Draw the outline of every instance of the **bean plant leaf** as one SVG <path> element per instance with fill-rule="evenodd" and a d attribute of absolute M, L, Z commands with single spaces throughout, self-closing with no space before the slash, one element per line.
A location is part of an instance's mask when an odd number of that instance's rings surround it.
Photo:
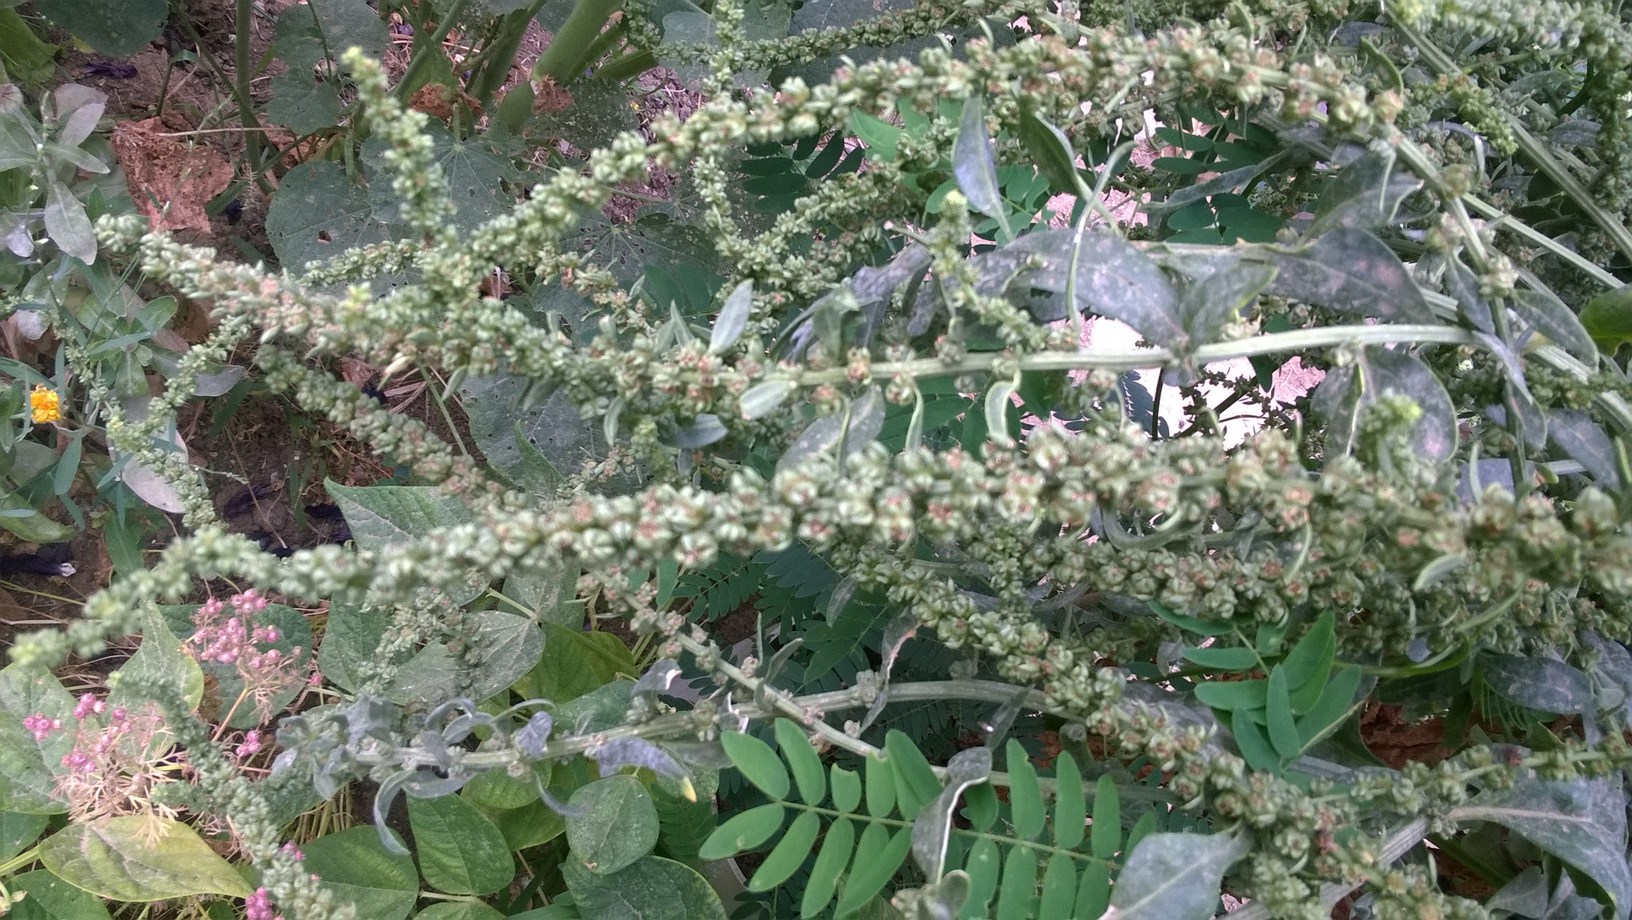
<path fill-rule="evenodd" d="M 473 520 L 470 509 L 457 498 L 433 486 L 380 486 L 354 487 L 326 481 L 326 488 L 340 508 L 358 548 L 377 553 L 389 552 L 391 548 L 426 536 L 438 529 L 469 523 Z M 454 596 L 459 603 L 467 602 L 485 589 L 487 580 L 484 574 L 471 574 L 463 592 Z"/>
<path fill-rule="evenodd" d="M 337 903 L 350 903 L 356 906 L 357 916 L 380 920 L 402 920 L 408 916 L 419 896 L 418 873 L 411 857 L 388 852 L 381 843 L 380 834 L 394 832 L 363 825 L 323 836 L 302 845 L 305 870 L 318 876 L 320 887 L 331 892 Z"/>
<path fill-rule="evenodd" d="M 466 612 L 466 632 L 461 638 L 465 647 L 463 654 L 455 655 L 445 642 L 432 643 L 419 651 L 396 671 L 385 693 L 386 698 L 405 705 L 438 703 L 452 697 L 467 694 L 477 699 L 485 699 L 509 687 L 538 664 L 544 648 L 543 632 L 531 618 L 493 610 Z"/>
<path fill-rule="evenodd" d="M 1506 698 L 1536 711 L 1561 715 L 1584 714 L 1594 706 L 1594 699 L 1591 682 L 1586 674 L 1571 665 L 1553 658 L 1487 654 L 1480 657 L 1480 675 L 1490 687 Z"/>
<path fill-rule="evenodd" d="M 585 460 L 605 454 L 607 443 L 599 425 L 583 419 L 575 403 L 564 393 L 554 393 L 537 405 L 526 405 L 526 381 L 508 373 L 494 376 L 467 378 L 460 388 L 460 404 L 469 417 L 473 441 L 495 470 L 514 483 L 535 492 L 553 493 L 566 473 L 576 472 Z"/>
<path fill-rule="evenodd" d="M 13 920 L 111 920 L 111 915 L 101 899 L 94 894 L 60 879 L 49 870 L 39 869 L 8 878 L 5 883 L 13 894 L 23 896 L 21 901 L 12 901 L 12 912 L 7 916 Z"/>
<path fill-rule="evenodd" d="M 1343 226 L 1319 237 L 1312 243 L 1296 249 L 1270 248 L 1272 262 L 1279 270 L 1268 289 L 1270 293 L 1357 316 L 1396 322 L 1430 323 L 1435 320 L 1420 290 L 1399 258 L 1380 239 L 1363 230 Z"/>
<path fill-rule="evenodd" d="M 684 864 L 660 857 L 647 856 L 615 873 L 603 875 L 587 871 L 572 860 L 565 862 L 562 870 L 579 912 L 585 920 L 725 920 L 726 913 L 717 893 L 699 873 Z"/>
<path fill-rule="evenodd" d="M 437 890 L 452 894 L 488 895 L 498 891 L 510 883 L 515 874 L 508 847 L 500 830 L 472 804 L 461 796 L 449 795 L 436 798 L 407 797 L 407 808 L 419 865 L 426 882 Z"/>
<path fill-rule="evenodd" d="M 570 863 L 598 876 L 616 873 L 650 853 L 657 842 L 659 833 L 659 818 L 651 796 L 642 783 L 633 776 L 616 775 L 588 784 L 575 792 L 569 803 L 575 811 L 566 814 L 567 837 L 571 851 Z"/>
<path fill-rule="evenodd" d="M 1237 835 L 1206 835 L 1190 833 L 1154 833 L 1144 838 L 1129 855 L 1112 891 L 1110 916 L 1120 920 L 1206 920 L 1214 915 L 1224 872 L 1251 849 L 1249 843 Z"/>
<path fill-rule="evenodd" d="M 1632 283 L 1615 290 L 1598 294 L 1588 301 L 1581 311 L 1580 320 L 1599 348 L 1607 354 L 1614 354 L 1622 345 L 1632 341 Z"/>
<path fill-rule="evenodd" d="M 126 815 L 72 823 L 40 843 L 40 860 L 48 870 L 71 884 L 108 900 L 144 902 L 209 894 L 221 894 L 242 898 L 253 892 L 244 879 L 191 828 L 177 820 L 151 815 Z"/>
<path fill-rule="evenodd" d="M 53 792 L 55 773 L 74 744 L 73 720 L 74 700 L 53 674 L 42 668 L 13 663 L 0 671 L 0 809 L 29 814 L 51 814 L 68 810 Z M 62 726 L 40 738 L 24 727 L 24 720 L 39 715 Z"/>
<path fill-rule="evenodd" d="M 204 674 L 195 657 L 184 650 L 180 641 L 159 616 L 150 614 L 144 623 L 142 645 L 119 670 L 120 680 L 108 693 L 107 704 L 138 710 L 149 697 L 149 691 L 139 684 L 151 683 L 163 686 L 179 694 L 189 707 L 197 709 L 202 699 L 204 688 Z"/>
<path fill-rule="evenodd" d="M 124 57 L 140 51 L 159 35 L 168 13 L 166 0 L 35 0 L 34 9 L 102 54 L 112 57 Z"/>
<path fill-rule="evenodd" d="M 1451 814 L 1458 821 L 1488 821 L 1506 826 L 1544 851 L 1560 858 L 1605 895 L 1616 916 L 1625 916 L 1632 907 L 1632 872 L 1627 859 L 1626 793 L 1618 783 L 1600 779 L 1544 780 L 1527 771 L 1508 788 L 1487 790 Z"/>

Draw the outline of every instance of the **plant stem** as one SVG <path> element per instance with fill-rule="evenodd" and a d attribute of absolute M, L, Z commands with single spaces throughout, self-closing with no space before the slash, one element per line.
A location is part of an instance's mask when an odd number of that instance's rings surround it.
<path fill-rule="evenodd" d="M 630 53 L 616 59 L 601 69 L 597 74 L 597 78 L 613 82 L 621 81 L 641 74 L 657 65 L 656 52 L 646 49 Z"/>
<path fill-rule="evenodd" d="M 438 25 L 436 31 L 422 44 L 418 44 L 416 34 L 416 50 L 397 86 L 397 96 L 405 102 L 417 88 L 415 82 L 433 54 L 440 53 L 443 42 L 467 4 L 468 0 L 454 0 Z"/>
<path fill-rule="evenodd" d="M 558 86 L 565 86 L 582 75 L 589 61 L 588 54 L 607 25 L 612 15 L 622 9 L 623 0 L 578 0 L 571 14 L 535 64 L 532 75 L 535 80 L 548 77 Z"/>

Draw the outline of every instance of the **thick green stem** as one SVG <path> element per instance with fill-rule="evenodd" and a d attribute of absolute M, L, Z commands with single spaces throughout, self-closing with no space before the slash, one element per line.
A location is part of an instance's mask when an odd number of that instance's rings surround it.
<path fill-rule="evenodd" d="M 550 78 L 556 85 L 564 86 L 581 76 L 590 61 L 589 51 L 596 46 L 596 41 L 606 28 L 611 17 L 622 9 L 623 0 L 579 0 L 560 30 L 554 35 L 550 45 L 536 63 L 533 70 L 533 79 Z"/>
<path fill-rule="evenodd" d="M 402 78 L 397 85 L 397 96 L 405 100 L 419 87 L 415 85 L 420 74 L 427 65 L 432 55 L 440 52 L 442 43 L 465 8 L 469 0 L 454 0 L 438 26 L 436 31 L 421 43 L 416 37 L 416 49 Z"/>
<path fill-rule="evenodd" d="M 634 52 L 618 58 L 599 71 L 598 78 L 615 82 L 634 77 L 656 66 L 657 60 L 655 53 L 649 49 Z"/>
<path fill-rule="evenodd" d="M 502 18 L 498 38 L 483 51 L 484 60 L 479 71 L 467 85 L 466 90 L 484 107 L 506 80 L 515 61 L 516 55 L 529 24 L 543 5 L 544 0 L 534 0 L 528 7 L 508 14 Z"/>

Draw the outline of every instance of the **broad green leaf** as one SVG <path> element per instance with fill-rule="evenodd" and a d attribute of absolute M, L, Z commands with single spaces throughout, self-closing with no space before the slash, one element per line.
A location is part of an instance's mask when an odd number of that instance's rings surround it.
<path fill-rule="evenodd" d="M 493 809 L 483 807 L 479 808 L 495 825 L 503 835 L 508 849 L 514 851 L 529 849 L 555 839 L 565 833 L 564 819 L 541 801 L 536 799 L 526 805 L 510 809 Z"/>
<path fill-rule="evenodd" d="M 55 56 L 61 50 L 59 46 L 42 41 L 29 27 L 26 21 L 13 9 L 0 10 L 0 45 L 6 52 L 5 63 L 9 78 L 21 84 L 36 87 L 49 83 L 55 71 Z"/>
<path fill-rule="evenodd" d="M 964 103 L 960 129 L 954 144 L 953 159 L 953 170 L 958 186 L 973 209 L 996 220 L 1003 229 L 1005 237 L 1014 236 L 1008 221 L 1008 209 L 999 186 L 991 141 L 986 131 L 984 111 L 980 96 L 972 94 Z"/>
<path fill-rule="evenodd" d="M 792 722 L 786 719 L 777 719 L 774 728 L 774 733 L 783 757 L 789 765 L 801 800 L 810 805 L 820 805 L 826 796 L 825 773 L 821 762 L 804 733 Z"/>
<path fill-rule="evenodd" d="M 140 51 L 159 35 L 167 14 L 166 0 L 36 0 L 33 8 L 101 53 L 113 57 L 124 57 Z"/>
<path fill-rule="evenodd" d="M 860 775 L 834 764 L 830 767 L 830 780 L 833 807 L 845 813 L 854 813 L 861 802 L 862 786 Z"/>
<path fill-rule="evenodd" d="M 1485 791 L 1450 815 L 1456 821 L 1487 821 L 1506 826 L 1542 850 L 1569 864 L 1607 896 L 1615 916 L 1624 916 L 1632 905 L 1632 872 L 1626 857 L 1627 826 L 1626 821 L 1627 796 L 1619 784 L 1600 779 L 1544 780 L 1527 771 L 1508 788 Z"/>
<path fill-rule="evenodd" d="M 553 624 L 575 630 L 583 625 L 585 614 L 583 603 L 576 598 L 576 586 L 580 571 L 577 564 L 561 560 L 541 571 L 513 571 L 507 578 L 503 587 L 503 594 L 531 611 L 540 623 Z"/>
<path fill-rule="evenodd" d="M 584 920 L 725 920 L 726 913 L 717 893 L 699 873 L 683 864 L 659 857 L 647 856 L 616 873 L 601 875 L 589 872 L 570 860 L 563 865 L 563 873 Z"/>
<path fill-rule="evenodd" d="M 47 180 L 47 202 L 44 211 L 44 223 L 47 234 L 62 251 L 88 264 L 94 263 L 97 251 L 95 234 L 84 207 L 67 187 L 55 180 Z"/>
<path fill-rule="evenodd" d="M 26 542 L 43 544 L 63 542 L 72 538 L 76 531 L 72 527 L 55 522 L 34 508 L 18 493 L 0 494 L 0 527 L 14 534 Z"/>
<path fill-rule="evenodd" d="M 344 486 L 329 480 L 324 485 L 340 507 L 355 540 L 361 549 L 377 552 L 426 536 L 436 529 L 472 523 L 473 517 L 468 507 L 458 499 L 435 487 L 413 486 L 376 486 L 362 487 Z"/>
<path fill-rule="evenodd" d="M 1479 674 L 1489 686 L 1508 699 L 1534 710 L 1560 715 L 1575 715 L 1590 711 L 1595 705 L 1591 682 L 1585 673 L 1567 663 L 1552 658 L 1486 654 L 1479 657 Z"/>
<path fill-rule="evenodd" d="M 61 760 L 74 746 L 74 700 L 53 674 L 43 668 L 12 664 L 0 671 L 0 809 L 28 814 L 54 814 L 68 809 L 54 794 L 54 776 L 61 767 Z M 24 720 L 36 715 L 58 721 L 61 726 L 40 739 L 24 727 Z"/>
<path fill-rule="evenodd" d="M 1206 835 L 1187 833 L 1159 833 L 1148 836 L 1134 848 L 1117 878 L 1110 902 L 1118 920 L 1206 920 L 1214 915 L 1224 872 L 1251 848 L 1247 841 L 1235 835 Z"/>
<path fill-rule="evenodd" d="M 505 190 L 503 183 L 515 175 L 508 159 L 479 135 L 466 140 L 456 139 L 441 122 L 432 120 L 425 133 L 433 145 L 433 160 L 441 170 L 456 211 L 452 223 L 459 230 L 471 231 L 491 219 L 509 211 L 515 204 L 515 195 Z M 392 174 L 386 158 L 387 145 L 382 139 L 372 138 L 363 145 L 361 156 L 370 177 L 369 189 L 375 212 L 390 220 L 398 219 L 398 199 L 391 181 Z"/>
<path fill-rule="evenodd" d="M 404 920 L 412 910 L 418 898 L 418 875 L 412 858 L 388 853 L 381 844 L 379 832 L 373 826 L 363 825 L 326 835 L 303 845 L 305 869 L 319 877 L 321 887 L 331 892 L 338 903 L 352 903 L 356 905 L 358 917 L 373 920 Z"/>
<path fill-rule="evenodd" d="M 781 760 L 770 746 L 752 735 L 736 732 L 726 732 L 721 734 L 721 742 L 728 757 L 750 783 L 773 799 L 785 800 L 790 790 L 789 778 Z"/>
<path fill-rule="evenodd" d="M 141 646 L 119 670 L 106 699 L 110 707 L 124 707 L 134 710 L 140 709 L 150 697 L 140 684 L 153 683 L 168 687 L 179 693 L 190 709 L 196 709 L 202 700 L 204 687 L 204 674 L 194 656 L 183 649 L 181 642 L 171 631 L 161 616 L 152 613 L 145 619 Z"/>
<path fill-rule="evenodd" d="M 420 869 L 427 884 L 445 893 L 485 895 L 494 893 L 508 885 L 515 876 L 514 864 L 504 838 L 498 827 L 462 796 L 445 796 L 432 799 L 408 797 L 407 808 Z"/>
<path fill-rule="evenodd" d="M 719 859 L 757 848 L 768 840 L 781 829 L 786 816 L 786 809 L 778 803 L 770 803 L 752 808 L 732 816 L 714 830 L 700 848 L 699 857 L 708 860 Z"/>
<path fill-rule="evenodd" d="M 35 842 L 48 823 L 48 816 L 44 814 L 3 811 L 0 815 L 0 863 L 4 863 Z"/>
<path fill-rule="evenodd" d="M 493 610 L 466 612 L 466 632 L 462 639 L 466 647 L 464 655 L 456 656 L 444 642 L 433 643 L 419 651 L 396 671 L 384 694 L 389 700 L 407 705 L 418 703 L 435 704 L 455 696 L 468 695 L 480 700 L 490 697 L 509 687 L 537 664 L 544 649 L 544 636 L 538 625 L 529 618 Z"/>
<path fill-rule="evenodd" d="M 14 893 L 27 893 L 20 903 L 14 902 L 6 920 L 110 920 L 111 916 L 107 908 L 95 894 L 65 882 L 48 870 L 40 869 L 6 879 L 6 886 Z"/>
<path fill-rule="evenodd" d="M 459 796 L 480 809 L 503 810 L 520 808 L 540 799 L 534 776 L 548 783 L 553 771 L 549 761 L 532 763 L 532 770 L 519 779 L 509 776 L 505 770 L 491 770 L 479 773 L 460 789 Z"/>
<path fill-rule="evenodd" d="M 1077 877 L 1072 858 L 1068 854 L 1056 852 L 1049 859 L 1044 873 L 1043 886 L 1037 916 L 1042 917 L 1065 917 L 1072 916 L 1077 894 Z"/>
<path fill-rule="evenodd" d="M 414 915 L 414 920 L 504 920 L 505 915 L 492 907 L 479 902 L 460 901 L 433 904 Z"/>
<path fill-rule="evenodd" d="M 1612 355 L 1624 344 L 1632 341 L 1632 283 L 1615 290 L 1596 295 L 1581 309 L 1580 320 L 1597 345 L 1604 353 Z"/>
<path fill-rule="evenodd" d="M 1322 235 L 1311 244 L 1295 249 L 1272 249 L 1272 260 L 1279 270 L 1268 289 L 1270 293 L 1349 314 L 1388 321 L 1431 323 L 1435 320 L 1420 290 L 1399 258 L 1380 240 L 1364 230 L 1343 227 Z"/>
<path fill-rule="evenodd" d="M 1261 262 L 1249 260 L 1234 252 L 1223 252 L 1208 266 L 1209 272 L 1193 279 L 1180 296 L 1179 311 L 1191 345 L 1200 345 L 1214 342 L 1225 325 L 1240 320 L 1248 307 L 1273 280 L 1276 273 L 1276 267 Z"/>
<path fill-rule="evenodd" d="M 266 219 L 266 231 L 273 250 L 284 267 L 298 275 L 309 262 L 321 262 L 355 247 L 381 242 L 401 236 L 402 228 L 394 224 L 394 215 L 376 213 L 367 190 L 351 182 L 342 166 L 331 161 L 313 160 L 296 166 L 281 178 L 278 192 L 269 204 Z M 283 15 L 295 15 L 306 6 L 290 7 Z"/>
<path fill-rule="evenodd" d="M 389 626 L 391 617 L 384 611 L 331 601 L 322 641 L 318 649 L 318 667 L 324 678 L 347 691 L 355 691 L 361 680 L 359 667 L 363 662 L 373 662 L 380 642 Z"/>
<path fill-rule="evenodd" d="M 820 832 L 821 823 L 816 813 L 807 811 L 799 814 L 788 827 L 782 838 L 766 857 L 747 884 L 748 890 L 756 892 L 768 891 L 781 885 L 797 871 L 810 856 Z"/>
<path fill-rule="evenodd" d="M 608 875 L 623 869 L 650 853 L 657 841 L 659 832 L 658 816 L 650 794 L 639 780 L 630 775 L 614 775 L 586 785 L 573 794 L 570 804 L 577 814 L 567 813 L 566 820 L 572 864 L 595 874 Z"/>
<path fill-rule="evenodd" d="M 999 850 L 991 837 L 981 837 L 971 848 L 964 867 L 970 878 L 970 893 L 960 916 L 971 920 L 989 917 L 987 908 L 997 889 L 1001 873 L 1001 860 Z"/>
<path fill-rule="evenodd" d="M 505 373 L 497 376 L 468 378 L 460 388 L 460 403 L 469 419 L 473 441 L 495 470 L 517 485 L 546 495 L 553 494 L 562 482 L 562 472 L 577 472 L 585 460 L 605 454 L 606 442 L 599 425 L 582 418 L 576 405 L 563 393 L 554 393 L 537 406 L 526 406 L 526 380 Z M 568 317 L 576 323 L 580 317 Z"/>
<path fill-rule="evenodd" d="M 586 632 L 548 622 L 544 629 L 545 641 L 543 652 L 536 665 L 514 685 L 515 692 L 528 699 L 548 699 L 558 704 L 573 700 L 606 684 L 621 675 L 633 675 L 638 669 L 626 645 L 614 635 L 603 631 Z"/>
<path fill-rule="evenodd" d="M 855 841 L 854 823 L 848 818 L 839 818 L 828 827 L 801 900 L 801 917 L 817 917 L 832 900 L 839 879 L 851 857 Z"/>
<path fill-rule="evenodd" d="M 47 869 L 67 882 L 99 896 L 116 901 L 143 902 L 208 894 L 222 894 L 243 898 L 253 891 L 238 873 L 188 826 L 176 820 L 153 816 L 133 815 L 104 818 L 70 824 L 41 843 L 40 859 Z"/>

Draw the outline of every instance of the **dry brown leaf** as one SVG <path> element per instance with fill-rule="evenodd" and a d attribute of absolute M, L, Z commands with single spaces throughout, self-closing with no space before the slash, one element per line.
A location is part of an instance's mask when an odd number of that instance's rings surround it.
<path fill-rule="evenodd" d="M 136 205 L 158 231 L 194 230 L 207 231 L 211 225 L 204 206 L 227 187 L 233 179 L 233 167 L 223 154 L 214 150 L 186 143 L 180 138 L 164 136 L 168 131 L 158 117 L 141 121 L 119 123 L 112 132 L 111 143 Z"/>

